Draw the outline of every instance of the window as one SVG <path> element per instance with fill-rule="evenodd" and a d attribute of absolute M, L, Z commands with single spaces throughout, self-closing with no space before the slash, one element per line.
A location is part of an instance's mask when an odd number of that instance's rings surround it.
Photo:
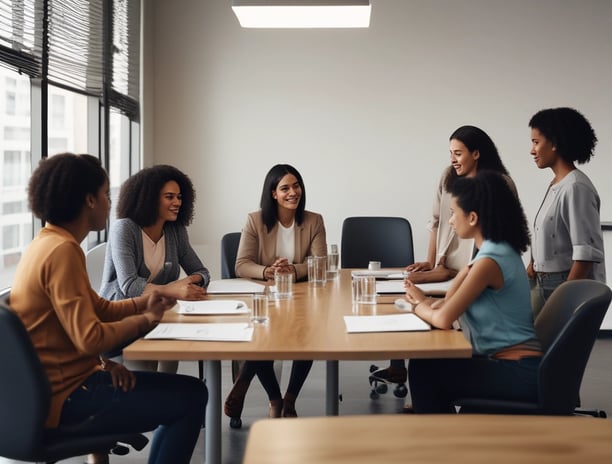
<path fill-rule="evenodd" d="M 0 0 L 0 183 L 0 289 L 10 285 L 13 273 L 23 251 L 41 225 L 27 209 L 27 185 L 31 171 L 41 158 L 65 151 L 94 154 L 100 157 L 111 178 L 111 188 L 116 192 L 119 186 L 140 163 L 138 134 L 140 59 L 140 0 L 55 0 L 48 2 L 36 0 Z M 103 233 L 92 238 L 90 242 L 106 238 Z M 108 38 L 104 32 L 112 24 L 112 32 Z M 44 18 L 48 20 L 47 27 L 42 23 Z"/>

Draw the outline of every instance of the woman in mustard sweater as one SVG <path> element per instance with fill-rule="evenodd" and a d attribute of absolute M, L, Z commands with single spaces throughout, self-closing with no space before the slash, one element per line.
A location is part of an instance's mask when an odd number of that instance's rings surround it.
<path fill-rule="evenodd" d="M 196 377 L 148 372 L 131 372 L 121 365 L 102 358 L 100 354 L 150 331 L 160 320 L 164 312 L 176 303 L 156 290 L 149 295 L 112 302 L 100 297 L 91 287 L 86 269 L 85 256 L 80 244 L 91 231 L 98 231 L 105 227 L 110 208 L 108 177 L 97 157 L 65 153 L 42 160 L 30 179 L 28 190 L 29 205 L 33 213 L 46 224 L 24 254 L 18 266 L 11 291 L 11 305 L 25 325 L 47 375 L 51 386 L 51 403 L 46 425 L 50 428 L 76 424 L 87 420 L 89 428 L 98 428 L 100 432 L 137 433 L 156 430 L 150 450 L 148 463 L 189 463 L 203 420 L 207 398 L 206 387 Z"/>

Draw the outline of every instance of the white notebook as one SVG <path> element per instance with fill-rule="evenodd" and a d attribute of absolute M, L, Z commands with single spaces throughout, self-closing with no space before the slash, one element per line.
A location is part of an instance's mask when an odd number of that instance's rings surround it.
<path fill-rule="evenodd" d="M 236 278 L 238 279 L 230 279 L 212 280 L 209 284 L 207 291 L 210 294 L 244 294 L 263 293 L 266 286 L 248 279 Z"/>
<path fill-rule="evenodd" d="M 240 314 L 249 313 L 249 308 L 244 302 L 237 300 L 210 300 L 194 301 L 178 300 L 177 302 L 179 306 L 177 312 L 178 314 L 195 315 L 217 315 Z"/>
<path fill-rule="evenodd" d="M 143 337 L 146 339 L 168 339 L 183 340 L 206 341 L 251 341 L 253 333 L 253 327 L 248 323 L 162 323 Z"/>
<path fill-rule="evenodd" d="M 407 314 L 378 315 L 372 316 L 344 316 L 345 323 L 348 333 L 381 332 L 424 331 L 431 330 L 431 326 L 413 313 Z"/>
<path fill-rule="evenodd" d="M 450 287 L 453 281 L 453 279 L 443 282 L 416 284 L 417 287 L 423 291 L 426 295 L 437 296 L 444 296 Z M 404 281 L 392 280 L 388 280 L 386 281 L 376 281 L 376 292 L 380 294 L 388 293 L 399 294 L 405 294 Z"/>

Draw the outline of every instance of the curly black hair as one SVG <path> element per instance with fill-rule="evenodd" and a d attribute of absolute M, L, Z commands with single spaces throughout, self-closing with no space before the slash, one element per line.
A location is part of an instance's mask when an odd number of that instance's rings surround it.
<path fill-rule="evenodd" d="M 29 207 L 35 216 L 51 224 L 60 225 L 75 220 L 81 212 L 88 194 L 97 196 L 100 190 L 108 180 L 108 176 L 99 159 L 89 154 L 62 153 L 42 159 L 30 178 L 28 186 L 28 199 Z"/>
<path fill-rule="evenodd" d="M 467 148 L 471 152 L 478 150 L 480 154 L 477 166 L 478 171 L 486 169 L 509 175 L 508 171 L 503 164 L 495 144 L 487 133 L 478 127 L 469 125 L 464 125 L 455 130 L 448 139 L 451 140 L 457 140 L 463 143 Z M 454 169 L 450 169 L 444 181 L 444 187 L 449 192 L 451 184 L 459 177 Z"/>
<path fill-rule="evenodd" d="M 268 232 L 271 230 L 278 220 L 278 204 L 271 194 L 277 187 L 279 183 L 285 175 L 290 174 L 294 175 L 301 187 L 302 193 L 296 212 L 295 220 L 298 225 L 303 222 L 306 198 L 306 191 L 302 177 L 295 167 L 287 164 L 277 164 L 270 169 L 265 178 L 261 196 L 260 204 L 263 221 L 267 228 Z"/>
<path fill-rule="evenodd" d="M 508 242 L 518 253 L 526 251 L 530 243 L 530 235 L 527 220 L 520 201 L 509 186 L 505 178 L 498 172 L 488 170 L 478 171 L 476 176 L 471 178 L 465 177 L 458 178 L 451 187 L 450 193 L 456 200 L 459 207 L 466 212 L 473 211 L 477 214 L 483 237 L 487 240 L 495 242 Z"/>
<path fill-rule="evenodd" d="M 176 222 L 185 226 L 190 225 L 193 219 L 196 194 L 192 182 L 188 176 L 175 167 L 168 165 L 156 165 L 141 170 L 127 179 L 121 186 L 117 208 L 117 218 L 129 218 L 141 227 L 146 227 L 154 224 L 158 218 L 159 210 L 160 193 L 164 185 L 170 181 L 175 181 L 179 185 L 182 198 L 182 202 Z"/>
<path fill-rule="evenodd" d="M 587 163 L 594 154 L 593 152 L 598 140 L 590 123 L 583 115 L 573 108 L 565 107 L 560 107 L 541 110 L 532 117 L 529 122 L 529 127 L 537 130 L 545 136 L 553 145 L 560 157 L 569 163 L 577 162 L 581 164 Z"/>

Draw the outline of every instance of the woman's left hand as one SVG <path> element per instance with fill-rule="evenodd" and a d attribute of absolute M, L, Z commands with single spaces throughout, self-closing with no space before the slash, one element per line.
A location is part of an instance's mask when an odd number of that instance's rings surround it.
<path fill-rule="evenodd" d="M 406 279 L 404 285 L 406 292 L 406 298 L 408 302 L 415 306 L 422 302 L 426 298 L 424 293 L 417 287 L 410 280 Z"/>
<path fill-rule="evenodd" d="M 136 376 L 123 365 L 110 360 L 104 360 L 103 369 L 111 374 L 112 382 L 114 388 L 121 388 L 125 392 L 134 389 L 136 382 Z"/>

